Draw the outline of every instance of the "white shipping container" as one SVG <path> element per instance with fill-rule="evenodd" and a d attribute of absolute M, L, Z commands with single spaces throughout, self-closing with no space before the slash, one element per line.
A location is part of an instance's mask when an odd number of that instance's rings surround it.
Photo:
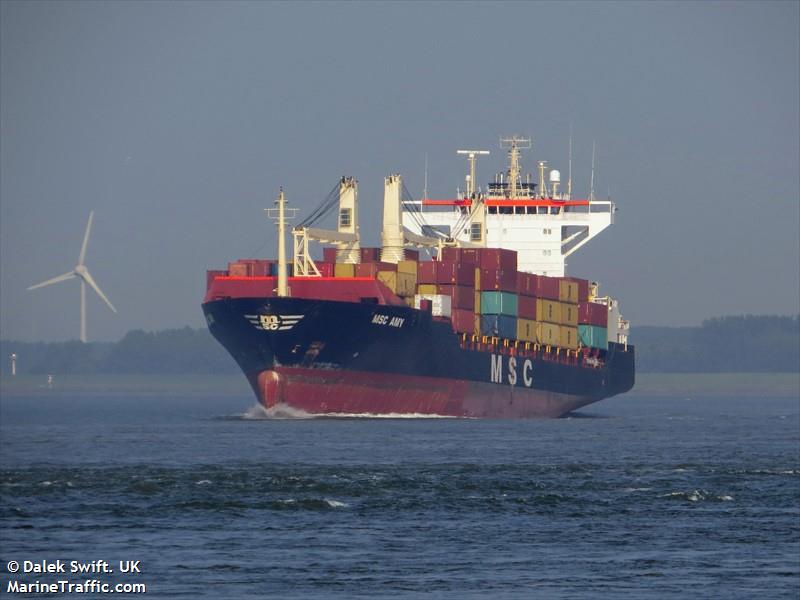
<path fill-rule="evenodd" d="M 420 309 L 420 302 L 422 299 L 431 301 L 432 305 L 432 316 L 439 316 L 450 317 L 452 312 L 452 301 L 451 296 L 447 295 L 433 294 L 416 294 L 414 297 L 414 305 L 416 309 Z"/>

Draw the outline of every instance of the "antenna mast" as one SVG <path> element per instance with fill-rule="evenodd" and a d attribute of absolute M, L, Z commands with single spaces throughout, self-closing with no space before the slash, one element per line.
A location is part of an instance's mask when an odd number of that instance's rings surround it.
<path fill-rule="evenodd" d="M 426 151 L 425 156 L 425 166 L 424 179 L 423 200 L 428 199 L 428 154 Z"/>
<path fill-rule="evenodd" d="M 520 170 L 519 159 L 520 149 L 527 149 L 531 147 L 531 138 L 525 138 L 517 135 L 500 139 L 500 144 L 502 148 L 508 148 L 509 162 L 508 177 L 509 175 L 509 198 L 518 198 L 518 193 L 517 189 L 520 182 Z"/>
<path fill-rule="evenodd" d="M 595 162 L 596 142 L 593 140 L 592 160 L 591 173 L 590 183 L 589 200 L 592 201 L 595 199 L 594 189 L 595 167 Z"/>
<path fill-rule="evenodd" d="M 275 203 L 277 208 L 269 209 L 265 209 L 269 218 L 276 221 L 278 229 L 278 296 L 283 297 L 288 296 L 288 285 L 287 266 L 285 242 L 285 233 L 288 220 L 295 218 L 298 209 L 294 208 L 288 209 L 290 216 L 286 215 L 287 210 L 285 206 L 286 202 L 283 189 L 281 186 L 278 198 Z"/>
<path fill-rule="evenodd" d="M 491 152 L 484 150 L 457 150 L 457 154 L 467 155 L 469 164 L 469 171 L 466 194 L 468 198 L 472 199 L 474 196 L 476 188 L 475 183 L 475 168 L 477 155 L 487 155 Z"/>
<path fill-rule="evenodd" d="M 567 193 L 567 199 L 571 201 L 572 195 L 572 147 L 573 143 L 572 128 L 572 124 L 570 124 L 569 150 L 568 172 Z"/>

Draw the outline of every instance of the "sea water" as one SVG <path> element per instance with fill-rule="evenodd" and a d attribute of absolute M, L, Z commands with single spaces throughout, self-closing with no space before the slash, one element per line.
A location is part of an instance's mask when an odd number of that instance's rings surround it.
<path fill-rule="evenodd" d="M 797 398 L 645 398 L 628 395 L 590 406 L 569 418 L 553 420 L 357 419 L 268 418 L 249 398 L 159 397 L 4 397 L 0 399 L 0 584 L 5 595 L 11 582 L 59 582 L 145 583 L 148 597 L 195 598 L 678 598 L 797 598 L 800 593 L 800 409 Z M 72 574 L 22 573 L 25 562 L 109 563 L 112 573 Z M 133 573 L 119 572 L 126 561 L 138 562 Z M 11 560 L 20 565 L 17 573 L 8 571 Z"/>

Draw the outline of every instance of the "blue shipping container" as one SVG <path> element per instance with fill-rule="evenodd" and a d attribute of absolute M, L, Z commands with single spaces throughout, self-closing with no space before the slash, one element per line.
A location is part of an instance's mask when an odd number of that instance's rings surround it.
<path fill-rule="evenodd" d="M 578 324 L 578 331 L 581 343 L 585 346 L 596 348 L 607 349 L 608 345 L 607 340 L 607 328 L 584 324 Z"/>
<path fill-rule="evenodd" d="M 480 312 L 485 315 L 504 315 L 516 317 L 518 314 L 518 298 L 516 294 L 498 291 L 485 291 L 481 293 Z"/>
<path fill-rule="evenodd" d="M 482 335 L 491 336 L 509 339 L 516 339 L 517 331 L 517 318 L 505 315 L 481 315 L 480 320 L 480 329 Z"/>

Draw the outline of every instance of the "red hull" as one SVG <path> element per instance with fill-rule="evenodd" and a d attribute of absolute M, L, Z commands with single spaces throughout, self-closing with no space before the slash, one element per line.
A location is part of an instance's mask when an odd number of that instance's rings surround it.
<path fill-rule="evenodd" d="M 262 406 L 268 409 L 283 406 L 319 415 L 422 415 L 475 418 L 537 418 L 558 417 L 594 401 L 590 398 L 531 389 L 470 381 L 381 373 L 283 367 L 278 367 L 273 370 L 264 370 L 250 379 Z"/>

